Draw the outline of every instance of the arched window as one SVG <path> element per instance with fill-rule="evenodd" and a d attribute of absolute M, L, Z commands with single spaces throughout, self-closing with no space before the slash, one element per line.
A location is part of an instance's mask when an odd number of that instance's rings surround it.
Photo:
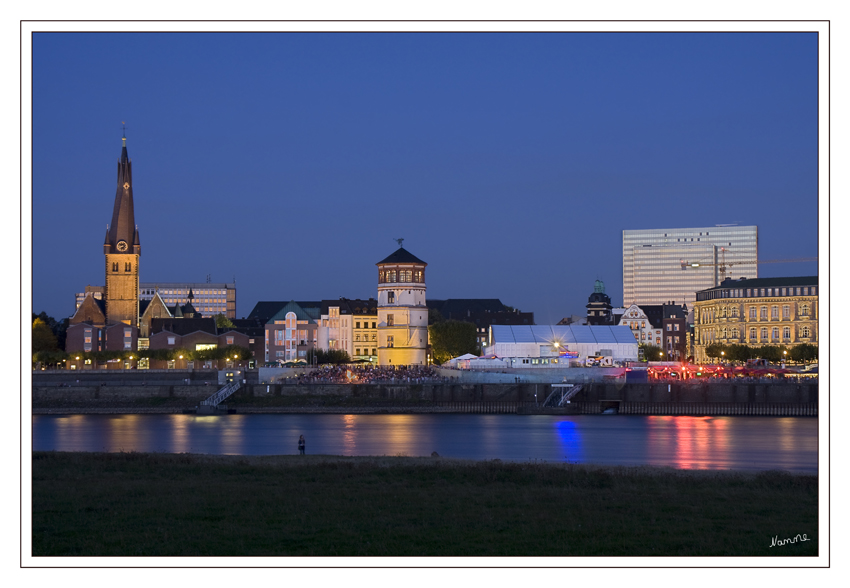
<path fill-rule="evenodd" d="M 800 307 L 800 316 L 808 316 L 809 314 L 809 305 L 807 304 L 802 304 Z"/>
<path fill-rule="evenodd" d="M 738 307 L 736 306 L 732 306 L 731 309 L 731 317 L 736 318 L 738 317 Z"/>
<path fill-rule="evenodd" d="M 801 330 L 801 336 L 806 338 L 810 337 L 810 330 L 808 326 L 803 326 Z"/>

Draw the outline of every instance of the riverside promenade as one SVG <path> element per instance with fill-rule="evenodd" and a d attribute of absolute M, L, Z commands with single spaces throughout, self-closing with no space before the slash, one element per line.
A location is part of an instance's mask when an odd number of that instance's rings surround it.
<path fill-rule="evenodd" d="M 246 371 L 243 386 L 226 401 L 225 410 L 242 413 L 315 413 L 426 413 L 599 414 L 726 415 L 818 416 L 818 383 L 785 382 L 757 383 L 732 380 L 660 383 L 586 382 L 568 404 L 558 407 L 543 407 L 553 389 L 552 384 L 528 383 L 466 383 L 454 380 L 420 383 L 393 382 L 372 384 L 302 383 L 285 379 L 273 384 L 260 384 L 258 372 Z M 83 372 L 38 372 L 33 375 L 32 398 L 33 414 L 102 413 L 172 413 L 191 412 L 219 388 L 218 372 L 169 370 L 138 372 L 104 370 Z"/>

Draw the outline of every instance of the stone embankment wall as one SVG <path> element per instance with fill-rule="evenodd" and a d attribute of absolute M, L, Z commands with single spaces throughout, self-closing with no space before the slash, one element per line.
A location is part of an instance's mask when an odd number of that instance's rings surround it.
<path fill-rule="evenodd" d="M 228 404 L 238 404 L 240 398 L 277 396 L 304 397 L 334 396 L 350 398 L 434 402 L 503 402 L 542 405 L 553 389 L 549 384 L 456 384 L 448 383 L 426 384 L 319 384 L 301 385 L 279 384 L 262 385 L 248 383 L 228 400 Z M 574 397 L 573 402 L 684 403 L 792 403 L 818 404 L 818 384 L 775 383 L 769 384 L 745 383 L 665 384 L 611 384 L 589 383 Z M 146 398 L 178 398 L 199 402 L 219 389 L 214 380 L 197 380 L 157 383 L 152 380 L 129 384 L 119 378 L 116 382 L 102 382 L 98 385 L 82 382 L 33 382 L 33 402 L 104 400 L 136 400 Z"/>

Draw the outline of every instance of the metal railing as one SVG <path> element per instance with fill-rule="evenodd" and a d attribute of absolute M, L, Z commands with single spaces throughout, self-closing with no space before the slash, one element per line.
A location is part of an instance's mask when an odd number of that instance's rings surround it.
<path fill-rule="evenodd" d="M 241 387 L 241 381 L 233 381 L 218 391 L 207 399 L 200 402 L 200 405 L 207 406 L 216 406 L 231 395 Z"/>
<path fill-rule="evenodd" d="M 551 407 L 556 406 L 561 407 L 577 394 L 582 388 L 581 384 L 572 385 L 568 384 L 552 384 L 553 391 L 547 398 L 543 405 L 544 407 L 549 406 Z"/>

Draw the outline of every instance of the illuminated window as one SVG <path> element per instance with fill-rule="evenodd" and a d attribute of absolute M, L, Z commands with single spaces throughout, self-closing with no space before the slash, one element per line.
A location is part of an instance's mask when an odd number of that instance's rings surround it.
<path fill-rule="evenodd" d="M 783 339 L 790 340 L 791 336 L 791 332 L 790 327 L 784 327 L 783 332 Z"/>
<path fill-rule="evenodd" d="M 800 306 L 800 315 L 803 316 L 808 316 L 809 314 L 809 306 L 806 304 L 804 304 Z"/>
<path fill-rule="evenodd" d="M 761 331 L 761 339 L 764 341 L 766 341 L 768 337 L 768 329 L 766 328 L 762 328 Z"/>
<path fill-rule="evenodd" d="M 174 345 L 175 343 L 175 337 L 168 337 L 167 340 L 168 345 Z"/>
<path fill-rule="evenodd" d="M 749 306 L 749 318 L 752 319 L 757 319 L 757 309 L 755 306 L 751 306 L 750 308 Z"/>
<path fill-rule="evenodd" d="M 771 309 L 771 319 L 775 319 L 779 318 L 779 307 L 777 306 L 772 306 Z"/>
<path fill-rule="evenodd" d="M 733 306 L 732 308 L 731 306 L 731 317 L 736 318 L 738 317 L 738 308 L 737 306 Z"/>
<path fill-rule="evenodd" d="M 782 314 L 783 318 L 787 319 L 790 318 L 790 305 L 783 305 L 782 310 Z"/>
<path fill-rule="evenodd" d="M 810 337 L 810 330 L 808 326 L 803 326 L 801 330 L 801 336 L 804 337 Z"/>
<path fill-rule="evenodd" d="M 389 291 L 391 292 L 388 292 L 388 302 L 389 304 L 393 304 L 395 300 L 395 295 L 393 291 Z"/>
<path fill-rule="evenodd" d="M 234 337 L 232 336 L 227 336 L 226 339 L 226 344 L 229 345 L 233 345 L 234 341 Z"/>
<path fill-rule="evenodd" d="M 390 348 L 394 347 L 394 339 L 392 335 L 388 335 L 387 338 L 387 347 Z"/>
<path fill-rule="evenodd" d="M 767 306 L 763 306 L 761 307 L 760 318 L 763 319 L 767 319 L 768 317 L 768 308 Z"/>
<path fill-rule="evenodd" d="M 751 328 L 750 331 L 750 339 L 751 341 L 755 341 L 757 338 L 757 329 L 755 328 Z"/>
<path fill-rule="evenodd" d="M 394 326 L 394 317 L 392 314 L 388 314 L 387 317 L 387 326 Z"/>

